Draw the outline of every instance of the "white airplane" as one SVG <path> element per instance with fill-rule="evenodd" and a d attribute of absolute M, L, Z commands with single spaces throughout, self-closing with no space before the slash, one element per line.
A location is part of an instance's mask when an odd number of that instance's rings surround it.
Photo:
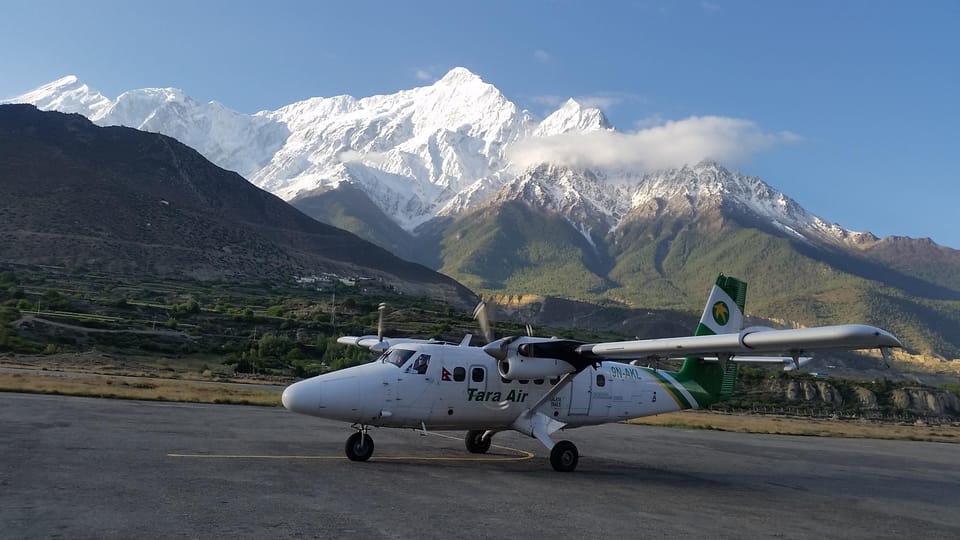
<path fill-rule="evenodd" d="M 827 349 L 879 349 L 887 360 L 890 347 L 903 347 L 897 338 L 881 328 L 857 324 L 781 330 L 759 327 L 742 329 L 746 282 L 719 275 L 694 336 L 601 343 L 587 343 L 553 337 L 506 337 L 480 347 L 469 346 L 469 335 L 459 344 L 408 338 L 393 339 L 380 336 L 342 337 L 338 342 L 368 347 L 383 354 L 372 362 L 296 382 L 283 390 L 282 405 L 293 412 L 352 423 L 356 432 L 347 439 L 345 450 L 350 461 L 367 461 L 375 451 L 369 431 L 370 426 L 420 429 L 467 430 L 465 441 L 468 452 L 486 453 L 496 432 L 514 430 L 537 439 L 550 450 L 550 463 L 556 471 L 574 471 L 580 456 L 574 443 L 550 438 L 558 430 L 612 422 L 687 409 L 702 408 L 732 395 L 738 362 L 749 362 L 801 366 L 802 354 Z M 631 360 L 645 361 L 684 356 L 681 370 L 674 372 L 624 363 Z"/>

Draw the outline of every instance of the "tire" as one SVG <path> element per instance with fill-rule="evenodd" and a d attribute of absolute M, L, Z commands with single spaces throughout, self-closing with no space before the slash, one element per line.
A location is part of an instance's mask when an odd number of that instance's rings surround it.
<path fill-rule="evenodd" d="M 374 451 L 374 444 L 372 438 L 368 434 L 364 434 L 357 432 L 350 436 L 346 441 L 345 450 L 346 456 L 352 461 L 367 461 L 372 455 Z"/>
<path fill-rule="evenodd" d="M 470 453 L 479 454 L 483 454 L 487 452 L 491 446 L 492 441 L 492 437 L 488 437 L 485 441 L 483 437 L 485 430 L 473 430 L 467 432 L 465 439 L 465 446 Z"/>
<path fill-rule="evenodd" d="M 550 459 L 552 467 L 559 472 L 571 472 L 575 470 L 578 464 L 579 454 L 577 448 L 572 442 L 563 440 L 556 443 L 551 451 Z"/>

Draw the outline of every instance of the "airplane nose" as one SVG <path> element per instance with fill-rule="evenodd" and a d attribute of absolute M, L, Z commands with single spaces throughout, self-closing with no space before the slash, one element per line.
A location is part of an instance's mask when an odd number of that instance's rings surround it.
<path fill-rule="evenodd" d="M 320 394 L 316 384 L 308 387 L 302 383 L 307 381 L 302 381 L 293 384 L 284 389 L 281 399 L 283 406 L 290 411 L 301 413 L 306 413 L 315 412 L 320 403 Z"/>

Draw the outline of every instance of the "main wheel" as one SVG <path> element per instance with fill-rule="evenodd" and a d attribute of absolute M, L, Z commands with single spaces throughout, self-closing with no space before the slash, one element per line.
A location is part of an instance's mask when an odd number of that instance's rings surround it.
<path fill-rule="evenodd" d="M 577 448 L 572 442 L 564 440 L 556 443 L 552 449 L 550 459 L 552 467 L 557 471 L 562 472 L 570 472 L 574 471 L 578 463 L 579 455 Z"/>
<path fill-rule="evenodd" d="M 346 441 L 345 450 L 346 456 L 352 461 L 366 461 L 372 456 L 374 449 L 374 444 L 372 438 L 368 434 L 357 432 L 350 436 Z"/>
<path fill-rule="evenodd" d="M 483 437 L 485 430 L 472 430 L 467 432 L 465 439 L 465 446 L 470 453 L 481 454 L 488 452 L 492 442 L 492 437 L 488 437 L 485 441 Z"/>

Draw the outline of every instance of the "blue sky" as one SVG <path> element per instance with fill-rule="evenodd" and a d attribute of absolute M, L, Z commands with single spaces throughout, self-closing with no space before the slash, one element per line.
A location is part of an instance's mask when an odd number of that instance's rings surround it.
<path fill-rule="evenodd" d="M 111 98 L 133 88 L 174 86 L 201 100 L 216 100 L 244 113 L 273 108 L 312 96 L 383 94 L 430 83 L 454 66 L 464 66 L 499 88 L 511 100 L 542 118 L 568 96 L 599 105 L 618 129 L 631 132 L 668 122 L 710 116 L 746 121 L 757 133 L 773 135 L 769 143 L 750 151 L 732 166 L 759 176 L 817 215 L 855 230 L 930 238 L 944 245 L 960 249 L 960 166 L 960 2 L 951 0 L 912 2 L 872 1 L 739 2 L 720 0 L 678 2 L 656 1 L 305 1 L 139 0 L 71 2 L 8 2 L 0 20 L 0 98 L 17 95 L 70 73 Z"/>

